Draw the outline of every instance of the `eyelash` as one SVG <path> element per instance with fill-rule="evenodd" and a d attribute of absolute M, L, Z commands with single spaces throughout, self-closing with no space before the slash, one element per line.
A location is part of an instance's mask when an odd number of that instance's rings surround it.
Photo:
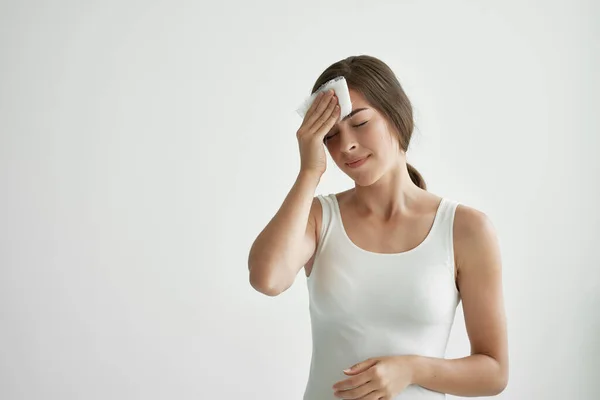
<path fill-rule="evenodd" d="M 335 134 L 325 137 L 323 141 L 325 142 L 338 134 L 337 132 L 336 134 Z M 360 127 L 366 124 L 370 121 L 366 121 L 358 125 L 352 127 L 356 128 Z"/>

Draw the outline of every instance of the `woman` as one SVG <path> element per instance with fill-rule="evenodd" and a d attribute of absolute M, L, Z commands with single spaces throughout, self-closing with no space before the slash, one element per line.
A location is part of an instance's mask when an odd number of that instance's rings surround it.
<path fill-rule="evenodd" d="M 270 296 L 280 294 L 292 285 L 300 269 L 305 268 L 309 293 L 313 348 L 309 378 L 304 395 L 304 400 L 343 399 L 443 399 L 446 393 L 458 396 L 492 396 L 504 391 L 508 381 L 508 348 L 503 300 L 500 251 L 493 225 L 483 212 L 429 192 L 421 175 L 405 159 L 413 129 L 412 107 L 397 78 L 386 64 L 374 57 L 363 55 L 350 57 L 333 64 L 322 73 L 313 87 L 312 94 L 324 83 L 343 75 L 347 81 L 353 108 L 352 113 L 340 121 L 336 95 L 331 91 L 317 97 L 306 114 L 297 134 L 301 158 L 300 174 L 278 212 L 256 239 L 249 253 L 250 282 L 255 289 Z M 446 347 L 458 303 L 462 301 L 472 355 L 456 359 L 444 359 Z M 342 193 L 313 196 L 326 166 L 324 146 L 336 165 L 355 182 L 355 187 Z"/>

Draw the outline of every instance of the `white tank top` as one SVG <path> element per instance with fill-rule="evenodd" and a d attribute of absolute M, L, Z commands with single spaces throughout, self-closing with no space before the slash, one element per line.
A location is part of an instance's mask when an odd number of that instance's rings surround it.
<path fill-rule="evenodd" d="M 460 298 L 454 279 L 453 226 L 454 215 L 458 202 L 443 197 L 428 235 L 416 248 L 400 253 L 375 253 L 360 248 L 350 240 L 343 226 L 338 202 L 335 194 L 317 196 L 322 206 L 322 219 L 321 232 L 311 272 L 307 278 L 313 347 L 309 375 L 303 400 L 336 400 L 332 387 L 336 382 L 350 378 L 342 370 L 371 357 L 395 355 L 419 355 L 444 358 L 448 340 Z M 393 400 L 445 399 L 447 395 L 416 385 L 410 385 Z"/>

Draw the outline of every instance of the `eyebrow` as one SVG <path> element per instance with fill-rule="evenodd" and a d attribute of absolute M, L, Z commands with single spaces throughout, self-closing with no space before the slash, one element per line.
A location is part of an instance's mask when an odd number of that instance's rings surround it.
<path fill-rule="evenodd" d="M 343 121 L 350 118 L 357 113 L 364 110 L 366 110 L 369 108 L 359 108 L 352 111 L 352 112 L 342 119 L 342 121 Z"/>

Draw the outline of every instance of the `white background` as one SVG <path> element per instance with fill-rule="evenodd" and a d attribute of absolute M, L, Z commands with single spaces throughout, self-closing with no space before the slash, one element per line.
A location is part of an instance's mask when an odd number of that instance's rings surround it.
<path fill-rule="evenodd" d="M 393 69 L 415 107 L 416 128 L 407 158 L 423 175 L 431 192 L 460 201 L 489 215 L 496 227 L 502 249 L 510 354 L 510 381 L 502 399 L 600 399 L 600 222 L 599 201 L 600 7 L 596 1 L 311 1 L 162 2 L 114 1 L 1 1 L 0 7 L 0 399 L 301 399 L 308 375 L 311 346 L 306 280 L 303 269 L 292 287 L 276 298 L 254 291 L 248 282 L 247 255 L 253 240 L 276 212 L 295 180 L 300 165 L 296 133 L 302 119 L 294 112 L 324 68 L 349 55 L 368 54 L 380 58 Z M 338 193 L 354 185 L 331 161 L 315 194 Z M 470 354 L 460 306 L 446 355 L 449 359 Z"/>

